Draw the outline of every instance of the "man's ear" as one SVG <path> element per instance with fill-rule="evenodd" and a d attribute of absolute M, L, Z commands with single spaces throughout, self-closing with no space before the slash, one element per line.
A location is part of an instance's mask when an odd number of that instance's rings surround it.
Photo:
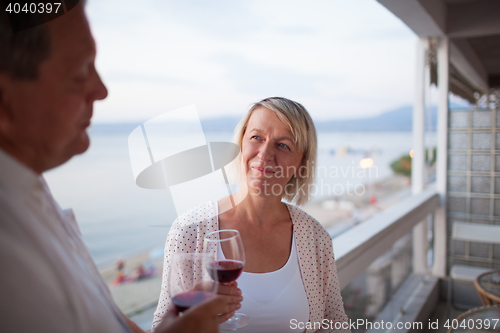
<path fill-rule="evenodd" d="M 0 72 L 0 132 L 4 132 L 7 128 L 8 125 L 12 119 L 12 111 L 10 106 L 10 102 L 12 90 L 12 79 L 4 73 Z"/>

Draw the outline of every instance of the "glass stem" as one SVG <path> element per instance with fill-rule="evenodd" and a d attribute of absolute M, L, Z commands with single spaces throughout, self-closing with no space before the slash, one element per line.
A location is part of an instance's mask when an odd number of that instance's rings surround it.
<path fill-rule="evenodd" d="M 226 321 L 228 322 L 233 322 L 237 321 L 237 318 L 235 314 Z"/>

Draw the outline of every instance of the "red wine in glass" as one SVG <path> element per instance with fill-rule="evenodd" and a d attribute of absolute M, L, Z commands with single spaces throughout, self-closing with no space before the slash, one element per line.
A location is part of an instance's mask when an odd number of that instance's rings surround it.
<path fill-rule="evenodd" d="M 244 267 L 244 263 L 240 261 L 234 260 L 218 260 L 209 264 L 209 273 L 213 271 L 214 267 L 217 273 L 218 281 L 221 283 L 228 283 L 234 281 L 239 277 L 242 272 Z M 213 276 L 211 277 L 215 280 Z"/>
<path fill-rule="evenodd" d="M 218 282 L 216 268 L 209 269 L 209 264 L 214 262 L 215 256 L 205 253 L 178 253 L 173 255 L 169 264 L 169 268 L 167 284 L 167 290 L 172 302 L 180 313 L 194 306 L 216 295 Z"/>
<path fill-rule="evenodd" d="M 204 252 L 215 256 L 214 260 L 205 267 L 215 282 L 216 280 L 220 283 L 229 283 L 236 280 L 241 274 L 245 265 L 245 255 L 243 245 L 240 234 L 237 230 L 227 229 L 223 229 L 206 234 L 204 240 Z M 219 325 L 220 330 L 235 330 L 247 326 L 250 320 L 247 315 L 240 313 L 235 313 L 232 317 L 225 322 Z"/>
<path fill-rule="evenodd" d="M 182 312 L 197 304 L 202 302 L 207 299 L 213 297 L 213 294 L 208 292 L 203 291 L 199 291 L 193 290 L 194 291 L 189 291 L 181 293 L 172 298 L 172 300 L 178 311 Z"/>

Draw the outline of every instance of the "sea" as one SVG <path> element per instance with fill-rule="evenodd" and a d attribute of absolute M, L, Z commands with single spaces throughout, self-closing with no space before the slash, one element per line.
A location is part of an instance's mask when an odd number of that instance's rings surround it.
<path fill-rule="evenodd" d="M 170 191 L 158 189 L 145 189 L 136 185 L 129 155 L 128 138 L 134 127 L 128 126 L 101 126 L 97 125 L 90 129 L 91 146 L 84 154 L 73 157 L 69 162 L 44 174 L 52 193 L 62 208 L 72 208 L 78 221 L 84 240 L 99 268 L 111 265 L 117 260 L 163 247 L 170 226 L 177 216 Z M 358 195 L 366 186 L 393 175 L 390 164 L 403 155 L 407 155 L 412 147 L 412 132 L 318 132 L 318 154 L 316 186 L 312 188 L 313 200 L 332 198 L 354 190 Z M 231 141 L 232 131 L 205 131 L 205 140 L 211 142 Z M 165 136 L 165 142 L 181 142 L 190 140 L 190 133 L 177 132 L 171 137 Z"/>

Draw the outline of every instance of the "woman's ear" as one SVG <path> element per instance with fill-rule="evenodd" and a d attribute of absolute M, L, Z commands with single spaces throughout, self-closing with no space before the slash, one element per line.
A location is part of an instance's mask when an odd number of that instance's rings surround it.
<path fill-rule="evenodd" d="M 294 177 L 295 175 L 295 178 L 299 179 L 303 177 L 303 174 L 302 170 L 306 171 L 307 172 L 306 162 L 305 158 L 303 158 L 299 166 L 295 172 Z"/>

